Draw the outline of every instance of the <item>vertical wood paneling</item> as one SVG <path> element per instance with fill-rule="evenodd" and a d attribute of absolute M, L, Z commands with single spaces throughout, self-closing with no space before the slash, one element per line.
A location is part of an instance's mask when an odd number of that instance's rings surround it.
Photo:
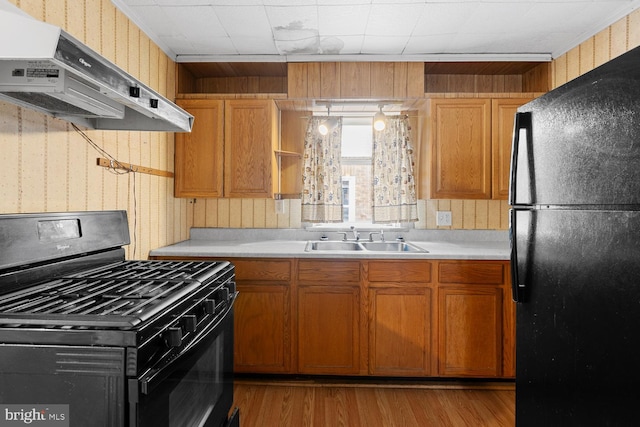
<path fill-rule="evenodd" d="M 290 98 L 307 98 L 307 81 L 309 81 L 307 74 L 307 63 L 287 63 L 287 73 L 288 77 L 287 82 L 287 92 Z"/>
<path fill-rule="evenodd" d="M 0 102 L 0 149 L 3 153 L 0 171 L 1 212 L 57 211 L 71 209 L 127 209 L 133 225 L 133 176 L 117 175 L 95 165 L 97 153 L 65 122 Z M 228 199 L 203 199 L 194 204 L 189 199 L 173 199 L 173 179 L 138 175 L 135 179 L 137 206 L 136 257 L 146 258 L 148 249 L 188 238 L 189 225 L 228 227 L 232 224 L 244 227 L 300 227 L 300 200 L 285 200 L 286 214 L 275 214 L 275 202 L 271 199 L 239 199 L 232 204 Z M 176 89 L 176 66 L 147 37 L 107 0 L 11 0 L 34 17 L 61 26 L 104 56 L 168 97 L 172 99 Z M 552 79 L 554 87 L 603 63 L 640 44 L 640 11 L 636 11 L 554 61 Z M 399 63 L 394 66 L 393 97 L 405 90 L 407 98 L 444 87 L 450 92 L 452 88 L 464 88 L 476 92 L 518 92 L 529 89 L 530 76 L 520 81 L 517 76 L 485 77 L 424 76 L 423 63 Z M 173 170 L 173 134 L 102 131 L 87 131 L 87 135 L 98 145 L 122 161 L 145 164 L 167 170 Z M 506 229 L 508 205 L 505 201 L 420 200 L 420 208 L 424 215 L 419 224 L 419 228 L 435 228 L 435 210 L 452 210 L 453 228 Z M 341 63 L 291 64 L 305 68 L 306 78 L 314 84 L 304 89 L 311 97 L 340 97 Z M 383 67 L 374 66 L 369 75 L 375 80 L 386 75 Z"/>
<path fill-rule="evenodd" d="M 2 212 L 9 213 L 20 212 L 19 202 L 21 190 L 21 175 L 22 169 L 21 160 L 21 121 L 20 116 L 22 111 L 19 107 L 0 101 L 0 147 L 2 167 L 0 167 L 0 188 Z"/>
<path fill-rule="evenodd" d="M 19 7 L 27 13 L 36 19 L 41 20 L 45 20 L 45 0 L 19 0 Z M 14 0 L 13 3 L 18 5 L 18 1 Z"/>
<path fill-rule="evenodd" d="M 67 138 L 66 145 L 68 149 L 66 156 L 67 168 L 67 205 L 65 210 L 77 211 L 78 210 L 87 210 L 88 189 L 87 184 L 88 169 L 89 165 L 87 161 L 88 157 L 88 148 L 86 142 L 76 133 L 72 131 L 70 125 L 63 123 L 63 127 L 58 131 L 64 131 Z"/>
<path fill-rule="evenodd" d="M 635 11 L 631 13 L 628 17 L 628 50 L 632 49 L 640 45 L 640 9 L 636 9 Z"/>
<path fill-rule="evenodd" d="M 589 70 L 593 69 L 594 65 L 594 39 L 595 38 L 591 37 L 579 46 L 579 55 L 580 55 L 578 63 L 579 75 L 585 74 Z"/>
<path fill-rule="evenodd" d="M 340 70 L 341 68 L 340 63 L 332 62 L 324 62 L 320 64 L 320 73 L 321 77 L 320 86 L 320 96 L 324 98 L 340 97 L 340 77 L 341 75 Z"/>
<path fill-rule="evenodd" d="M 68 182 L 68 177 L 66 173 L 62 174 L 61 171 L 66 171 L 67 166 L 67 140 L 69 135 L 66 131 L 66 127 L 64 123 L 57 119 L 49 117 L 45 117 L 46 123 L 46 128 L 43 133 L 45 145 L 45 153 L 46 159 L 44 164 L 45 194 L 45 211 L 51 211 L 58 212 L 67 210 Z"/>
<path fill-rule="evenodd" d="M 408 93 L 409 83 L 409 63 L 405 62 L 397 62 L 392 64 L 393 66 L 392 71 L 391 92 L 390 97 L 401 98 L 407 98 L 412 96 Z M 419 78 L 423 80 L 424 78 L 424 73 L 422 72 Z M 372 82 L 372 92 L 374 89 L 374 85 Z M 421 97 L 424 91 L 422 87 Z M 423 65 L 419 68 L 423 69 Z"/>
<path fill-rule="evenodd" d="M 395 81 L 395 64 L 392 62 L 375 62 L 370 64 L 370 84 L 367 92 L 369 97 L 376 98 L 394 98 Z M 404 75 L 400 73 L 399 83 L 406 88 L 406 69 Z M 406 97 L 406 89 L 401 92 L 405 92 L 399 97 L 403 98 Z"/>
<path fill-rule="evenodd" d="M 624 18 L 614 23 L 611 27 L 610 38 L 610 60 L 620 55 L 628 50 L 628 25 L 629 21 L 628 18 Z"/>
<path fill-rule="evenodd" d="M 96 165 L 96 158 L 105 156 L 97 152 L 66 122 L 0 102 L 0 147 L 3 151 L 0 187 L 3 197 L 0 203 L 0 212 L 21 212 L 120 209 L 128 210 L 132 243 L 127 249 L 127 256 L 146 258 L 149 250 L 185 238 L 191 221 L 187 201 L 173 199 L 173 179 L 139 174 L 135 178 L 128 174 L 116 174 Z M 169 98 L 174 98 L 175 84 L 174 64 L 134 25 L 108 0 L 22 0 L 13 2 L 35 18 L 60 26 L 90 47 Z M 86 135 L 98 146 L 119 160 L 166 170 L 173 170 L 173 134 L 144 132 L 96 131 L 84 129 Z M 132 254 L 134 237 L 137 250 Z"/>
<path fill-rule="evenodd" d="M 610 27 L 609 27 L 594 36 L 595 43 L 594 52 L 594 67 L 601 65 L 608 61 L 610 58 Z"/>
<path fill-rule="evenodd" d="M 45 139 L 41 137 L 45 131 L 45 119 L 43 115 L 30 110 L 23 109 L 22 114 L 22 126 L 20 138 L 20 147 L 21 151 L 19 160 L 21 172 L 20 176 L 21 180 L 20 185 L 20 202 L 19 209 L 25 212 L 36 212 L 45 210 L 46 205 L 45 200 L 45 185 L 43 171 L 45 164 L 45 148 L 46 144 Z M 65 174 L 66 170 L 64 164 L 59 166 L 61 172 Z M 64 150 L 66 147 L 60 147 Z"/>
<path fill-rule="evenodd" d="M 412 62 L 408 63 L 407 70 L 407 98 L 422 98 L 425 91 L 424 63 L 420 62 Z"/>
<path fill-rule="evenodd" d="M 321 67 L 320 63 L 308 63 L 307 66 L 307 80 L 308 78 L 307 93 L 309 98 L 319 98 L 322 96 L 321 77 Z"/>

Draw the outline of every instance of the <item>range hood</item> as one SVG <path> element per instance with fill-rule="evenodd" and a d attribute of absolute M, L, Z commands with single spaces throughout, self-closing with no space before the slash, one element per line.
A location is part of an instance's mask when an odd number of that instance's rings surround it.
<path fill-rule="evenodd" d="M 0 38 L 5 41 L 0 46 L 0 99 L 93 129 L 190 132 L 193 124 L 193 116 L 142 83 L 58 27 L 34 19 L 5 0 L 0 0 Z"/>

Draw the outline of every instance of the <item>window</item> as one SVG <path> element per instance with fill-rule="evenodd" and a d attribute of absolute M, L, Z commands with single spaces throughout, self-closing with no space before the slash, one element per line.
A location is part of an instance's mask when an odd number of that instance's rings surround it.
<path fill-rule="evenodd" d="M 372 131 L 372 117 L 344 117 L 343 121 L 342 134 L 342 152 L 341 156 L 343 191 L 343 221 L 350 223 L 370 223 L 372 218 L 371 207 L 371 198 L 372 142 L 373 138 Z"/>

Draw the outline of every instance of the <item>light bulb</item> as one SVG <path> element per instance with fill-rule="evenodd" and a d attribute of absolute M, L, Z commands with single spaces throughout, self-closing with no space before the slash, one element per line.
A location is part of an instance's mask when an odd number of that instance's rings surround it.
<path fill-rule="evenodd" d="M 378 131 L 384 130 L 384 129 L 386 125 L 385 121 L 386 117 L 382 111 L 380 111 L 374 115 L 373 121 L 373 125 L 375 130 Z"/>
<path fill-rule="evenodd" d="M 320 123 L 318 127 L 318 131 L 322 136 L 327 135 L 329 130 L 326 122 L 327 121 Z"/>

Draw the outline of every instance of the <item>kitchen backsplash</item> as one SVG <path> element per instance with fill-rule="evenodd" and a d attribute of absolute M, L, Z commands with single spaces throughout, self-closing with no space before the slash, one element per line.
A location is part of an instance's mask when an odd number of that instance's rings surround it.
<path fill-rule="evenodd" d="M 282 229 L 302 227 L 300 211 L 301 207 L 299 198 L 280 201 L 284 204 L 284 213 L 276 213 L 276 201 L 271 199 L 192 199 L 193 215 L 193 227 L 233 228 L 277 228 Z M 469 230 L 506 230 L 508 226 L 508 203 L 503 200 L 419 200 L 418 204 L 420 221 L 414 225 L 416 229 Z M 452 226 L 440 227 L 436 225 L 436 211 L 451 211 L 452 217 Z"/>

